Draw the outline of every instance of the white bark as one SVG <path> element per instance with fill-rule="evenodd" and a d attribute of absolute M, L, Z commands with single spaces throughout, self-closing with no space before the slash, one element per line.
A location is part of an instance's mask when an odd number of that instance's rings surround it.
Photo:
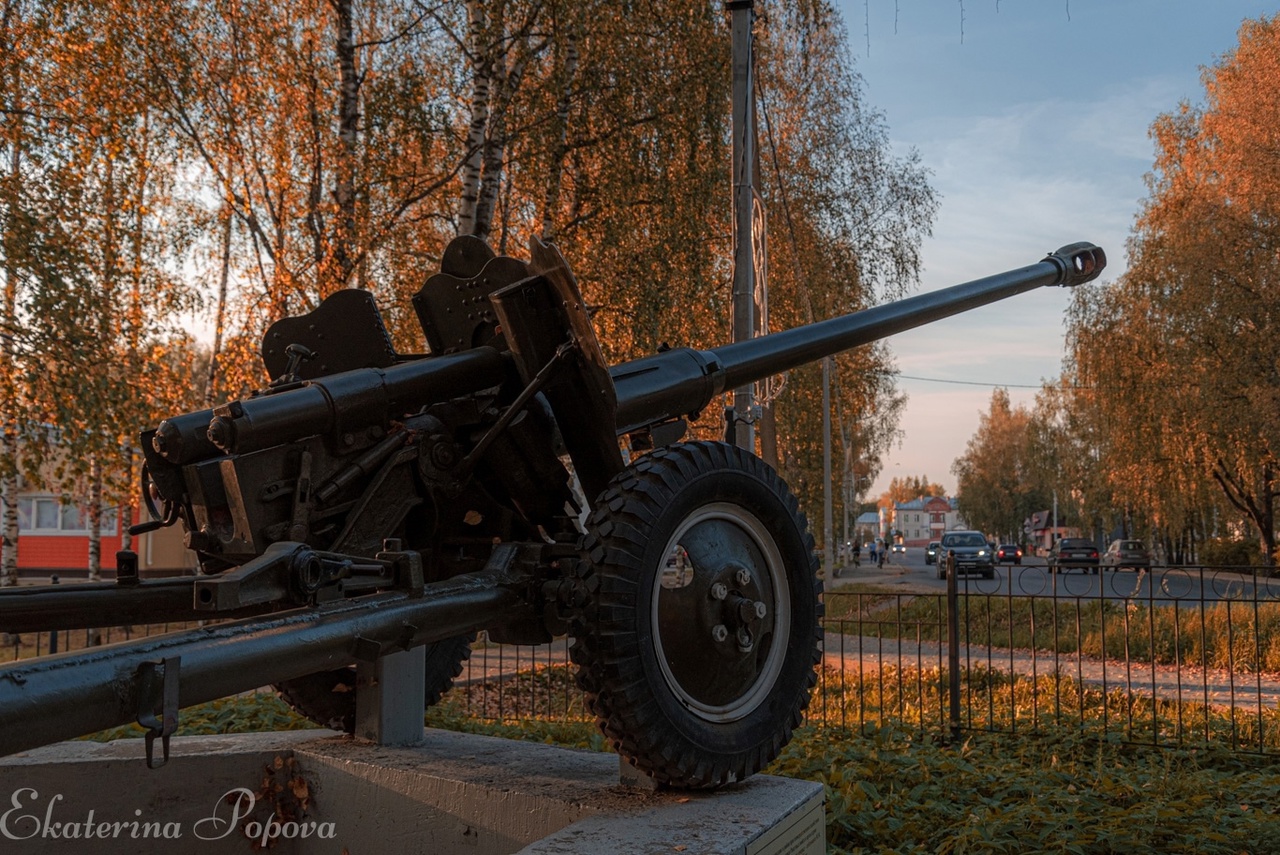
<path fill-rule="evenodd" d="M 102 475 L 100 459 L 96 454 L 90 458 L 88 519 L 89 525 L 88 564 L 88 577 L 90 581 L 101 581 L 101 522 L 102 500 Z"/>
<path fill-rule="evenodd" d="M 224 206 L 220 280 L 215 320 L 214 337 L 205 392 L 205 401 L 207 406 L 212 407 L 217 403 L 219 360 L 223 340 L 228 293 L 229 272 L 231 261 L 231 247 L 234 217 L 232 213 L 230 201 L 225 201 Z"/>
<path fill-rule="evenodd" d="M 476 213 L 480 190 L 483 151 L 489 119 L 490 78 L 491 60 L 485 37 L 486 23 L 483 0 L 467 0 L 468 22 L 468 49 L 472 65 L 471 119 L 467 139 L 467 156 L 462 169 L 462 191 L 458 217 L 458 235 L 475 234 Z"/>
<path fill-rule="evenodd" d="M 3 503 L 2 538 L 0 545 L 0 587 L 18 585 L 17 557 L 19 532 L 17 500 L 18 486 L 18 422 L 16 413 L 10 409 L 0 416 L 0 427 L 3 431 L 3 438 L 0 442 L 0 471 L 0 499 Z M 9 157 L 6 196 L 6 214 L 10 215 L 17 202 L 21 165 L 22 118 L 20 112 L 16 110 L 6 118 L 9 125 Z M 1 402 L 11 409 L 17 400 L 16 379 L 17 369 L 12 336 L 0 336 L 0 370 L 5 374 L 0 380 L 7 400 Z M 6 330 L 16 327 L 16 311 L 18 272 L 10 253 L 5 250 L 5 281 L 1 323 Z M 7 53 L 13 48 L 9 43 L 9 26 L 12 7 L 6 4 L 0 49 Z M 11 245 L 18 240 L 11 215 L 6 217 L 3 227 L 5 244 Z M 15 64 L 11 79 L 5 82 L 15 100 L 20 90 L 19 73 Z"/>
<path fill-rule="evenodd" d="M 339 136 L 340 149 L 337 182 L 334 192 L 335 200 L 338 210 L 334 255 L 342 285 L 349 284 L 356 262 L 356 198 L 355 181 L 359 124 L 360 78 L 356 68 L 352 0 L 334 0 L 338 28 L 337 51 L 340 79 L 339 124 Z"/>
<path fill-rule="evenodd" d="M 17 558 L 19 533 L 17 500 L 18 480 L 15 473 L 0 479 L 0 501 L 3 501 L 3 554 L 0 566 L 0 587 L 13 586 L 18 584 Z M 18 451 L 17 447 L 16 432 L 11 424 L 5 426 L 3 445 L 3 454 L 7 460 L 16 462 Z"/>
<path fill-rule="evenodd" d="M 564 160 L 567 154 L 568 126 L 572 94 L 579 60 L 576 35 L 571 28 L 566 37 L 566 47 L 563 71 L 564 78 L 556 112 L 558 138 L 556 144 L 556 151 L 550 167 L 544 205 L 541 231 L 544 241 L 554 240 L 556 215 L 560 205 L 560 197 L 563 178 Z"/>

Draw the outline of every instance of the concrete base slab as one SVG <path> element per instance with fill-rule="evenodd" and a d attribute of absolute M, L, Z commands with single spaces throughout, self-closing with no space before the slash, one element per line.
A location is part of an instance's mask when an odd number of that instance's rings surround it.
<path fill-rule="evenodd" d="M 621 786 L 616 756 L 429 729 L 422 744 L 406 747 L 378 746 L 323 731 L 173 739 L 169 765 L 148 771 L 140 739 L 108 743 L 63 743 L 0 759 L 0 851 L 16 853 L 242 853 L 267 840 L 282 855 L 313 853 L 440 853 L 444 855 L 547 855 L 568 853 L 626 855 L 675 852 L 696 855 L 820 855 L 824 851 L 822 788 L 818 784 L 762 775 L 715 792 L 649 791 Z"/>

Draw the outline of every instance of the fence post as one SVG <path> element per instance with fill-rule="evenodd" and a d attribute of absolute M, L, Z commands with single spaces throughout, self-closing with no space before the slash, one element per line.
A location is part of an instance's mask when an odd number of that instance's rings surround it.
<path fill-rule="evenodd" d="M 949 550 L 945 558 L 947 581 L 946 595 L 947 609 L 948 659 L 949 726 L 951 737 L 954 741 L 959 739 L 961 710 L 960 699 L 959 612 L 958 603 L 958 590 L 955 555 L 954 550 Z"/>

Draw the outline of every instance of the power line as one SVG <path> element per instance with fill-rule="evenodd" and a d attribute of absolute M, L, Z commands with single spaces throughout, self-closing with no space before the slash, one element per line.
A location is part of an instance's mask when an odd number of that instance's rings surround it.
<path fill-rule="evenodd" d="M 993 382 L 936 378 L 925 377 L 887 372 L 880 372 L 897 378 L 929 382 L 948 384 L 977 386 L 994 388 L 998 387 L 1005 388 L 1038 389 L 1043 388 L 1044 384 L 1020 384 L 1000 382 Z M 1072 386 L 1077 389 L 1085 387 Z"/>

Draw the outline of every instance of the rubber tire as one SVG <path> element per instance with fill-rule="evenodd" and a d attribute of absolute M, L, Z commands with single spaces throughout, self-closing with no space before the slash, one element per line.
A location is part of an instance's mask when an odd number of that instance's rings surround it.
<path fill-rule="evenodd" d="M 356 714 L 356 669 L 353 665 L 274 684 L 277 693 L 292 709 L 320 726 L 346 733 L 354 733 Z M 426 645 L 424 710 L 438 702 L 461 671 L 470 654 L 476 634 L 470 633 Z"/>
<path fill-rule="evenodd" d="M 581 564 L 587 587 L 596 593 L 574 634 L 571 656 L 579 668 L 578 681 L 601 730 L 616 751 L 662 785 L 679 788 L 710 788 L 747 778 L 778 756 L 800 722 L 817 679 L 816 667 L 821 660 L 821 586 L 813 540 L 795 497 L 772 468 L 750 453 L 722 442 L 692 442 L 665 447 L 640 458 L 611 481 L 588 520 L 582 546 L 590 560 Z M 654 611 L 668 546 L 695 513 L 712 505 L 731 506 L 753 518 L 772 539 L 789 604 L 786 638 L 770 637 L 762 651 L 771 684 L 761 683 L 758 675 L 734 701 L 745 708 L 732 720 L 717 721 L 690 708 L 668 682 L 672 666 L 659 662 Z M 706 648 L 663 650 L 668 664 L 677 662 L 679 652 L 703 661 L 714 643 L 708 635 Z M 704 570 L 693 577 L 701 581 L 709 574 Z"/>

